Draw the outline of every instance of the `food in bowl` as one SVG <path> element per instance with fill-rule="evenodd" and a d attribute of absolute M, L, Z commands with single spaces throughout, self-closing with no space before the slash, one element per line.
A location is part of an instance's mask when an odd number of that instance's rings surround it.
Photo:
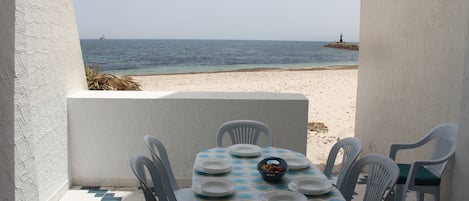
<path fill-rule="evenodd" d="M 274 157 L 269 157 L 262 160 L 258 163 L 257 168 L 263 179 L 267 181 L 272 182 L 280 181 L 283 175 L 287 172 L 288 172 L 288 166 L 286 162 L 282 158 Z"/>
<path fill-rule="evenodd" d="M 283 172 L 285 171 L 285 167 L 281 166 L 277 164 L 264 164 L 260 166 L 261 170 L 269 172 Z"/>

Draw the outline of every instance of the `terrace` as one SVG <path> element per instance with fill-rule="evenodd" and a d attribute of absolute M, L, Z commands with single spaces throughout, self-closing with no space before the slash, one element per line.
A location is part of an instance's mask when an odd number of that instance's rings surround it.
<path fill-rule="evenodd" d="M 149 133 L 156 133 L 168 142 L 169 152 L 173 153 L 176 176 L 183 181 L 190 175 L 183 166 L 192 165 L 190 153 L 215 143 L 210 131 L 227 119 L 246 118 L 262 120 L 273 126 L 278 145 L 304 152 L 305 144 L 307 102 L 302 94 L 150 92 L 146 93 L 92 92 L 87 91 L 72 1 L 30 1 L 9 0 L 0 2 L 0 95 L 2 117 L 0 121 L 1 136 L 0 155 L 0 200 L 58 200 L 74 185 L 103 185 L 120 186 L 135 185 L 128 167 L 129 154 L 145 152 L 140 136 Z M 360 55 L 355 133 L 365 144 L 365 153 L 375 152 L 387 154 L 390 142 L 409 142 L 418 138 L 436 124 L 450 122 L 459 124 L 458 148 L 452 164 L 448 166 L 446 176 L 443 181 L 442 200 L 465 200 L 469 195 L 464 189 L 469 178 L 467 171 L 469 161 L 464 155 L 469 152 L 467 145 L 469 134 L 469 49 L 469 4 L 464 0 L 448 1 L 429 0 L 405 1 L 375 1 L 361 0 Z M 403 155 L 402 161 L 425 155 L 425 149 Z M 181 145 L 192 148 L 182 151 L 176 148 Z M 287 136 L 293 130 L 297 135 Z"/>

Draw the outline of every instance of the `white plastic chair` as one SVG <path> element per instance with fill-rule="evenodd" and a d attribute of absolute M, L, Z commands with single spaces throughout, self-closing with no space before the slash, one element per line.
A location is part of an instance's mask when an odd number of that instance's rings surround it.
<path fill-rule="evenodd" d="M 230 121 L 223 124 L 219 127 L 217 137 L 217 143 L 218 147 L 222 147 L 223 137 L 226 133 L 230 136 L 233 144 L 256 144 L 261 132 L 265 135 L 267 139 L 266 145 L 265 146 L 269 147 L 273 146 L 272 133 L 271 129 L 265 124 L 261 122 L 252 120 L 233 120 L 235 121 Z"/>
<path fill-rule="evenodd" d="M 422 201 L 424 200 L 424 193 L 429 193 L 433 195 L 435 201 L 439 201 L 440 195 L 440 184 L 442 172 L 451 156 L 453 156 L 456 150 L 457 126 L 453 124 L 446 123 L 437 126 L 431 130 L 422 138 L 415 143 L 407 144 L 393 144 L 391 145 L 389 157 L 394 160 L 396 159 L 397 151 L 404 149 L 412 149 L 420 147 L 430 142 L 435 142 L 433 152 L 430 159 L 420 160 L 415 160 L 409 164 L 398 164 L 401 172 L 396 188 L 395 196 L 395 200 L 405 200 L 407 192 L 407 190 L 417 191 L 417 200 Z"/>
<path fill-rule="evenodd" d="M 144 140 L 145 144 L 150 151 L 153 161 L 161 160 L 165 168 L 171 187 L 177 196 L 191 195 L 192 191 L 190 188 L 180 188 L 180 187 L 177 183 L 176 179 L 172 170 L 168 155 L 166 150 L 164 146 L 161 142 L 160 140 L 159 140 L 153 136 L 149 135 L 145 135 Z"/>
<path fill-rule="evenodd" d="M 329 153 L 326 165 L 324 170 L 324 174 L 330 179 L 332 178 L 332 172 L 338 153 L 342 148 L 344 153 L 341 164 L 342 164 L 337 177 L 336 186 L 340 186 L 350 166 L 355 162 L 359 155 L 362 149 L 362 144 L 360 139 L 353 137 L 349 137 L 341 140 L 336 143 L 332 148 Z"/>
<path fill-rule="evenodd" d="M 176 197 L 172 189 L 163 164 L 159 159 L 152 161 L 148 158 L 144 156 L 140 155 L 135 156 L 131 157 L 130 164 L 133 172 L 139 181 L 143 191 L 144 195 L 146 201 L 156 201 L 155 196 L 152 191 L 146 177 L 146 170 L 150 173 L 151 178 L 154 185 L 154 191 L 158 198 L 158 201 L 177 201 Z"/>
<path fill-rule="evenodd" d="M 359 159 L 354 163 L 353 163 L 346 175 L 344 180 L 339 187 L 339 189 L 346 201 L 352 200 L 353 195 L 355 191 L 356 184 L 361 171 L 366 166 L 368 170 L 367 173 L 368 175 L 366 179 L 366 188 L 364 194 L 363 201 L 378 201 L 386 199 L 397 180 L 399 175 L 399 169 L 397 165 L 394 161 L 387 157 L 383 155 L 379 154 L 369 154 Z"/>

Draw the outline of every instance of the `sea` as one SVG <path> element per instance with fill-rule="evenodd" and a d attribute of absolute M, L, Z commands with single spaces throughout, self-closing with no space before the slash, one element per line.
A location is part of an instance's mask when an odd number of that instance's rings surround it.
<path fill-rule="evenodd" d="M 291 68 L 320 67 L 345 65 L 347 66 L 358 65 L 358 51 L 322 47 L 330 42 L 304 41 L 273 41 L 251 40 L 176 40 L 110 39 L 104 40 L 80 39 L 81 47 L 84 63 L 93 68 L 98 67 L 100 72 L 118 75 L 142 75 L 210 72 L 229 71 L 250 70 L 268 68 L 284 69 Z"/>

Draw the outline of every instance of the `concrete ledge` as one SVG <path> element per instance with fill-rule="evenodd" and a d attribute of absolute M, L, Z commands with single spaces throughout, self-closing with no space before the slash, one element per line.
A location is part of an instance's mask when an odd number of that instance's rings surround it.
<path fill-rule="evenodd" d="M 262 92 L 188 92 L 166 91 L 99 91 L 84 91 L 72 94 L 69 97 L 69 99 L 198 99 L 205 100 L 203 99 L 226 100 L 290 100 L 307 101 L 307 98 L 303 94 L 297 93 L 284 93 Z"/>

